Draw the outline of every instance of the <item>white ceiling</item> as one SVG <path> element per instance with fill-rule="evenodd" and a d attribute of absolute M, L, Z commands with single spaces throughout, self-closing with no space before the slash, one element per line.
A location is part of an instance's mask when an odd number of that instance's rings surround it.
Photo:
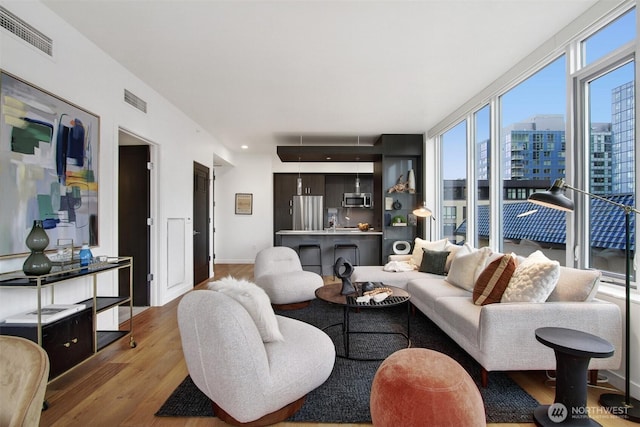
<path fill-rule="evenodd" d="M 45 4 L 154 89 L 177 106 L 234 152 L 244 143 L 253 152 L 272 152 L 274 145 L 297 144 L 302 134 L 305 144 L 355 144 L 358 135 L 364 144 L 382 133 L 424 133 L 595 3 L 595 0 L 530 0 L 322 1 L 102 0 L 44 0 Z"/>

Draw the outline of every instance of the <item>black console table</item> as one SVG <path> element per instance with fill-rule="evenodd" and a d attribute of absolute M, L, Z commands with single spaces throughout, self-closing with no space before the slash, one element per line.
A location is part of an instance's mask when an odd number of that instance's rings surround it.
<path fill-rule="evenodd" d="M 49 274 L 38 276 L 27 276 L 21 271 L 0 274 L 0 288 L 19 290 L 31 289 L 35 291 L 34 312 L 36 317 L 32 323 L 0 323 L 0 334 L 19 336 L 30 339 L 44 348 L 47 352 L 51 361 L 50 379 L 54 378 L 96 353 L 108 345 L 129 334 L 129 347 L 137 347 L 133 335 L 133 310 L 132 289 L 133 261 L 132 257 L 113 257 L 102 263 L 93 263 L 86 267 L 82 267 L 78 264 L 61 267 L 54 267 Z M 55 288 L 58 284 L 88 276 L 91 280 L 91 298 L 75 302 L 84 305 L 84 309 L 61 319 L 46 323 L 42 322 L 42 308 L 47 304 L 56 304 Z M 129 268 L 129 295 L 102 296 L 98 294 L 97 276 L 108 271 L 115 271 Z M 105 330 L 97 330 L 97 314 L 127 304 L 129 311 L 129 329 Z M 80 286 L 87 286 L 89 283 L 78 282 Z"/>
<path fill-rule="evenodd" d="M 590 418 L 586 407 L 587 395 L 587 376 L 588 366 L 591 358 L 604 358 L 611 357 L 615 350 L 612 344 L 601 338 L 591 334 L 576 330 L 556 327 L 546 327 L 536 329 L 535 334 L 538 341 L 554 350 L 557 364 L 556 371 L 556 393 L 553 405 L 542 405 L 534 410 L 534 420 L 537 426 L 601 426 L 597 422 Z"/>

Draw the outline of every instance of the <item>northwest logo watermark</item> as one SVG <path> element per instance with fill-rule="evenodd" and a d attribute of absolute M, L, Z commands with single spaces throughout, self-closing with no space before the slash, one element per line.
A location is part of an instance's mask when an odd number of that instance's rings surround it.
<path fill-rule="evenodd" d="M 548 409 L 547 414 L 550 420 L 555 423 L 561 423 L 566 419 L 568 415 L 568 411 L 565 405 L 561 403 L 555 403 L 550 405 Z"/>
<path fill-rule="evenodd" d="M 554 403 L 548 407 L 547 413 L 549 420 L 555 423 L 561 423 L 566 420 L 570 416 L 573 420 L 580 419 L 589 418 L 590 415 L 595 415 L 625 418 L 628 409 L 624 407 L 611 408 L 597 407 L 572 407 L 570 412 L 564 404 L 560 403 Z"/>

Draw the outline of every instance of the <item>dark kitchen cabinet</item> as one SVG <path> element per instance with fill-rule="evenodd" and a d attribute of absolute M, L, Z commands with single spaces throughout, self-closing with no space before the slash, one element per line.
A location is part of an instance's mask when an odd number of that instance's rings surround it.
<path fill-rule="evenodd" d="M 355 185 L 356 177 L 359 177 L 360 181 L 360 193 L 374 193 L 373 184 L 373 179 L 371 173 L 365 174 L 333 174 L 325 176 L 325 208 L 338 208 L 342 207 L 343 195 L 345 193 L 351 193 L 355 192 Z"/>

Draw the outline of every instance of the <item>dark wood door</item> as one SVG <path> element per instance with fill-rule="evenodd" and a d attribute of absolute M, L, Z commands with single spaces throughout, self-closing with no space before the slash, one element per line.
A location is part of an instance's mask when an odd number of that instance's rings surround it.
<path fill-rule="evenodd" d="M 193 264 L 194 286 L 209 278 L 209 261 L 210 261 L 209 248 L 209 168 L 194 162 L 193 217 Z"/>
<path fill-rule="evenodd" d="M 148 223 L 150 216 L 150 172 L 148 167 L 150 154 L 149 145 L 119 146 L 119 167 L 118 198 L 119 216 L 118 221 L 119 255 L 133 257 L 133 305 L 138 306 L 150 306 L 150 231 Z M 119 287 L 120 295 L 129 295 L 129 269 L 121 269 L 119 275 Z"/>

